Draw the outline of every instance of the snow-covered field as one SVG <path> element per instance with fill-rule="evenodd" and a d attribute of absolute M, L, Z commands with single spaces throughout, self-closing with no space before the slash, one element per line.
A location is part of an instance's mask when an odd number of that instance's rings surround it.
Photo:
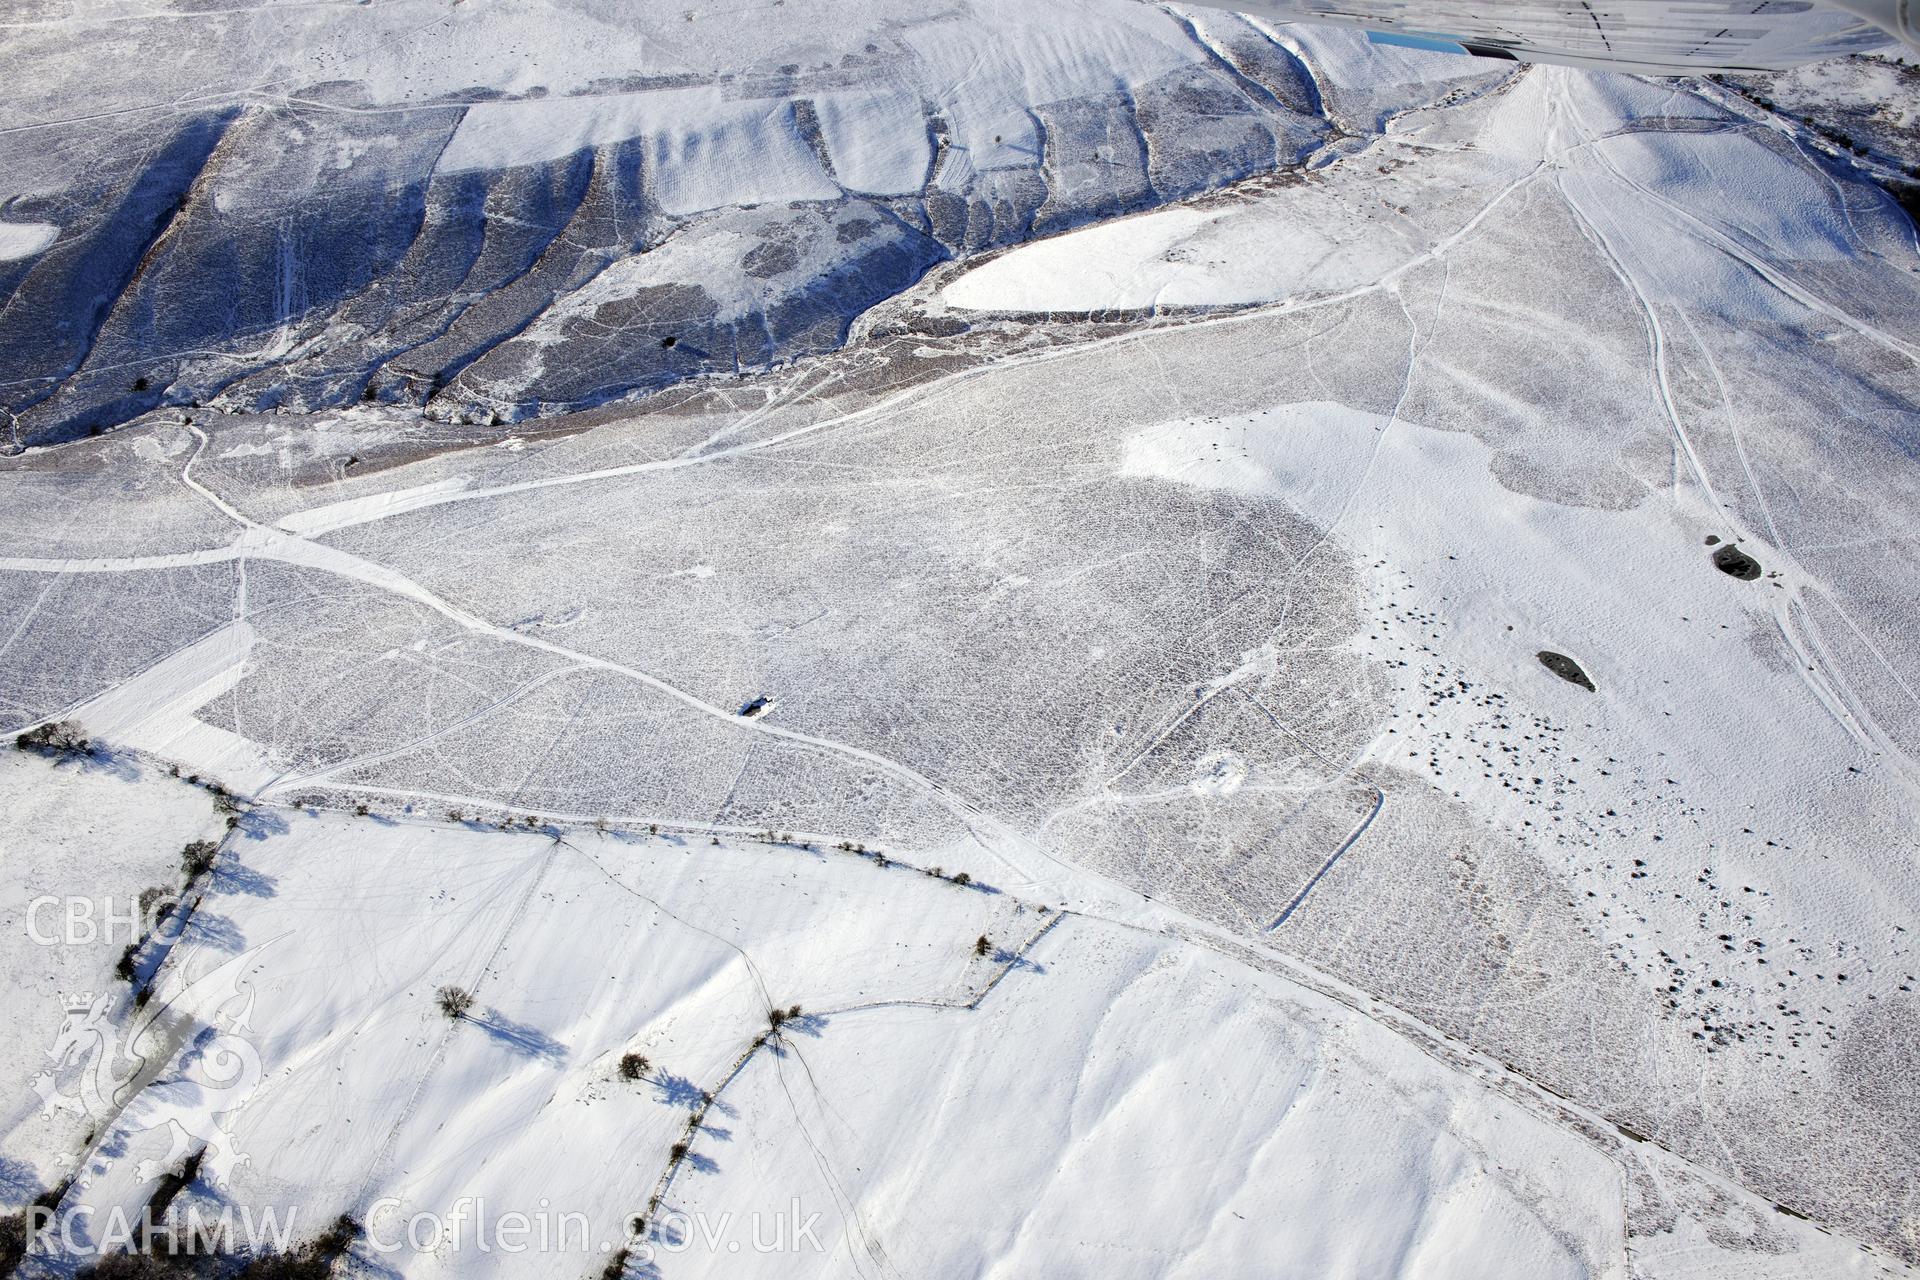
<path fill-rule="evenodd" d="M 352 1211 L 367 1223 L 360 1259 L 383 1275 L 598 1275 L 640 1214 L 656 1224 L 628 1259 L 633 1274 L 944 1275 L 982 1270 L 1054 1275 L 1572 1276 L 1873 1274 L 1867 1256 L 1335 982 L 1190 927 L 1134 895 L 1099 885 L 1032 898 L 831 846 L 547 824 L 514 832 L 411 815 L 379 820 L 280 807 L 255 809 L 227 843 L 146 1007 L 26 1006 L 10 1075 L 25 1075 L 41 1041 L 71 1049 L 53 1094 L 85 1102 L 91 1034 L 131 1053 L 174 1037 L 186 1046 L 110 1116 L 18 1106 L 8 1160 L 16 1181 L 74 1179 L 64 1202 L 81 1248 L 109 1247 L 164 1173 L 206 1143 L 193 1195 L 204 1207 L 317 1224 Z M 132 764 L 110 777 L 34 758 L 7 764 L 8 792 L 93 813 L 89 837 L 125 856 L 193 831 L 200 791 Z M 139 883 L 142 872 L 68 852 L 97 871 L 88 889 Z M 35 959 L 84 964 L 80 948 L 10 949 L 15 974 Z M 462 1019 L 444 1017 L 434 992 L 455 983 L 475 997 Z M 113 824 L 164 816 L 177 828 L 124 835 Z M 768 1007 L 801 1010 L 770 1037 Z M 647 1061 L 635 1079 L 619 1068 L 631 1052 Z"/>
<path fill-rule="evenodd" d="M 1352 34 L 1124 2 L 658 12 L 591 3 L 143 6 L 45 2 L 16 18 L 0 55 L 29 89 L 3 105 L 0 348 L 20 452 L 0 461 L 1 728 L 77 721 L 101 751 L 21 750 L 0 762 L 1 956 L 18 1034 L 1 1059 L 0 1204 L 46 1199 L 93 1225 L 25 1273 L 65 1275 L 118 1211 L 293 1213 L 306 1240 L 344 1212 L 364 1233 L 335 1272 L 404 1276 L 1811 1277 L 1908 1274 L 1920 1257 L 1920 689 L 1912 602 L 1920 596 L 1920 240 L 1880 178 L 1911 122 L 1891 105 L 1860 168 L 1749 85 L 1652 81 L 1383 48 Z M 185 897 L 180 938 L 41 941 L 79 899 L 125 908 L 147 891 Z M 81 103 L 53 72 L 81 64 L 148 66 Z M 1796 94 L 1904 76 L 1873 69 L 1781 81 Z M 225 61 L 154 58 L 197 42 Z"/>

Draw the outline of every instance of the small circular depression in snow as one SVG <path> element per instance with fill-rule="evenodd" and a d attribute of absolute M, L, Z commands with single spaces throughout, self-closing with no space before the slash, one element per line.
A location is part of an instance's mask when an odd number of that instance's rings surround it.
<path fill-rule="evenodd" d="M 1196 763 L 1195 776 L 1191 784 L 1192 790 L 1199 795 L 1223 796 L 1232 794 L 1244 784 L 1249 772 L 1248 762 L 1236 752 L 1222 750 L 1205 754 Z"/>

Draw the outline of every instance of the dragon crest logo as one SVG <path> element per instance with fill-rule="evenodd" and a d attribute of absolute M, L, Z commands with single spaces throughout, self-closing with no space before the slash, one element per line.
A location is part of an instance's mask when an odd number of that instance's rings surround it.
<path fill-rule="evenodd" d="M 144 1182 L 174 1168 L 194 1149 L 205 1148 L 202 1172 L 216 1186 L 225 1184 L 232 1170 L 249 1159 L 236 1148 L 227 1127 L 264 1077 L 259 1053 L 247 1037 L 256 994 L 244 977 L 265 945 L 261 944 L 197 977 L 163 1001 L 157 998 L 117 1019 L 113 1013 L 124 997 L 114 992 L 77 994 L 67 1000 L 60 1029 L 46 1055 L 52 1066 L 37 1075 L 33 1083 L 45 1113 L 70 1113 L 90 1119 L 103 1134 L 110 1131 L 129 1136 L 165 1129 L 170 1133 L 170 1148 L 162 1160 L 141 1160 L 135 1171 Z"/>

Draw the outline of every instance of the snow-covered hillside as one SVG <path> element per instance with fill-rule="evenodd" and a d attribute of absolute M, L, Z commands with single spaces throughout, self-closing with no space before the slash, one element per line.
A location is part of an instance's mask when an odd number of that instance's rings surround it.
<path fill-rule="evenodd" d="M 1879 1275 L 1870 1257 L 1324 975 L 1202 933 L 1132 894 L 1070 876 L 1032 897 L 874 854 L 812 843 L 559 824 L 452 822 L 416 811 L 375 820 L 274 806 L 253 809 L 193 895 L 192 917 L 142 1005 L 100 983 L 111 1005 L 43 1003 L 21 1027 L 69 1054 L 21 1099 L 6 1146 L 14 1178 L 62 1185 L 80 1257 L 116 1247 L 113 1223 L 136 1217 L 163 1175 L 205 1143 L 188 1205 L 290 1219 L 294 1239 L 345 1212 L 366 1226 L 350 1270 L 424 1276 L 598 1276 L 617 1255 L 628 1275 L 952 1275 L 988 1267 L 1026 1274 L 1526 1277 Z M 111 769 L 23 758 L 5 767 L 10 797 L 88 806 L 94 828 L 205 809 L 199 790 L 128 761 Z M 182 1044 L 111 1116 L 35 1107 L 43 1095 L 85 1101 L 91 1034 L 132 1052 Z M 163 876 L 68 852 L 95 890 Z M 514 1214 L 553 1236 L 550 1248 L 494 1234 Z M 434 993 L 456 983 L 475 999 L 459 1019 L 444 1017 Z M 158 830 L 112 841 L 129 852 L 165 843 Z M 67 1274 L 61 1260 L 30 1255 L 25 1274 Z M 797 1010 L 770 1031 L 767 1009 Z"/>
<path fill-rule="evenodd" d="M 0 394 L 20 443 L 73 438 L 161 404 L 212 403 L 231 410 L 320 409 L 368 400 L 487 420 L 590 404 L 693 377 L 755 369 L 838 346 L 854 316 L 913 283 L 932 262 L 1289 167 L 1335 132 L 1310 73 L 1282 42 L 1232 14 L 1074 0 L 1039 11 L 1013 0 L 966 0 L 957 6 L 788 0 L 754 11 L 640 8 L 616 0 L 287 4 L 210 10 L 198 5 L 126 6 L 95 1 L 45 4 L 9 26 L 0 72 L 14 88 L 0 108 L 0 199 L 8 226 L 0 243 Z"/>
<path fill-rule="evenodd" d="M 47 1 L 14 19 L 0 57 L 26 89 L 2 105 L 1 355 L 23 449 L 0 461 L 1 728 L 78 724 L 92 751 L 32 740 L 0 764 L 5 974 L 20 1034 L 5 1058 L 0 1206 L 44 1202 L 96 1225 L 25 1274 L 71 1274 L 117 1211 L 297 1212 L 305 1241 L 345 1213 L 361 1231 L 334 1273 L 423 1276 L 1833 1277 L 1909 1274 L 1920 1258 L 1920 700 L 1913 601 L 1920 596 L 1920 238 L 1891 195 L 1906 109 L 1855 156 L 1785 100 L 1884 77 L 1855 63 L 1776 82 L 1662 82 L 1385 48 L 1354 34 L 1132 2 L 860 8 L 780 0 L 749 12 L 478 0 L 210 8 Z M 38 941 L 76 898 L 113 903 L 183 899 L 146 940 Z M 526 1251 L 478 1247 L 512 1213 L 557 1234 Z M 136 66 L 81 96 L 64 74 Z"/>

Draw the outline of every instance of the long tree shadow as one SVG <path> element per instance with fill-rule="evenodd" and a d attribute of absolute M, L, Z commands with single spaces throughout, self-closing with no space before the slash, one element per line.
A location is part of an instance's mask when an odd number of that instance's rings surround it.
<path fill-rule="evenodd" d="M 656 1074 L 650 1081 L 656 1091 L 658 1100 L 667 1105 L 696 1111 L 706 1103 L 707 1095 L 701 1087 L 687 1077 L 664 1071 Z"/>
<path fill-rule="evenodd" d="M 995 950 L 993 957 L 995 962 L 1005 966 L 1007 971 L 1027 971 L 1037 974 L 1047 973 L 1045 966 L 1021 954 L 1000 948 Z"/>
<path fill-rule="evenodd" d="M 121 781 L 137 781 L 141 775 L 139 760 L 133 753 L 102 744 L 94 744 L 91 750 L 83 752 L 42 752 L 54 757 L 55 768 L 71 768 L 88 773 L 103 773 Z"/>
<path fill-rule="evenodd" d="M 195 911 L 176 935 L 178 941 L 210 948 L 236 956 L 247 948 L 247 939 L 239 925 L 230 917 L 201 908 Z M 164 946 L 156 949 L 151 957 L 155 971 L 164 960 L 169 947 Z M 151 980 L 152 973 L 142 974 L 144 980 Z"/>
<path fill-rule="evenodd" d="M 227 895 L 242 895 L 260 898 L 271 898 L 277 895 L 277 878 L 249 867 L 230 858 L 216 862 L 209 875 L 210 884 L 216 892 Z"/>
<path fill-rule="evenodd" d="M 804 1013 L 798 1016 L 785 1019 L 780 1028 L 782 1032 L 798 1032 L 814 1039 L 822 1038 L 828 1024 L 825 1016 L 815 1013 Z"/>
<path fill-rule="evenodd" d="M 275 835 L 285 835 L 291 830 L 290 823 L 283 815 L 268 810 L 255 808 L 238 815 L 235 831 L 245 839 L 263 841 Z"/>
<path fill-rule="evenodd" d="M 44 1192 L 35 1168 L 25 1162 L 10 1157 L 0 1156 L 0 1201 L 10 1205 L 26 1203 Z"/>
<path fill-rule="evenodd" d="M 797 1033 L 813 1039 L 822 1039 L 827 1022 L 826 1017 L 810 1014 L 784 1020 L 776 1034 L 769 1034 L 763 1047 L 776 1058 L 785 1059 L 791 1053 L 786 1041 L 791 1034 Z"/>
<path fill-rule="evenodd" d="M 526 1057 L 556 1065 L 564 1064 L 568 1057 L 568 1048 L 536 1027 L 514 1021 L 494 1008 L 483 1013 L 466 1015 L 466 1020 L 509 1049 Z"/>

